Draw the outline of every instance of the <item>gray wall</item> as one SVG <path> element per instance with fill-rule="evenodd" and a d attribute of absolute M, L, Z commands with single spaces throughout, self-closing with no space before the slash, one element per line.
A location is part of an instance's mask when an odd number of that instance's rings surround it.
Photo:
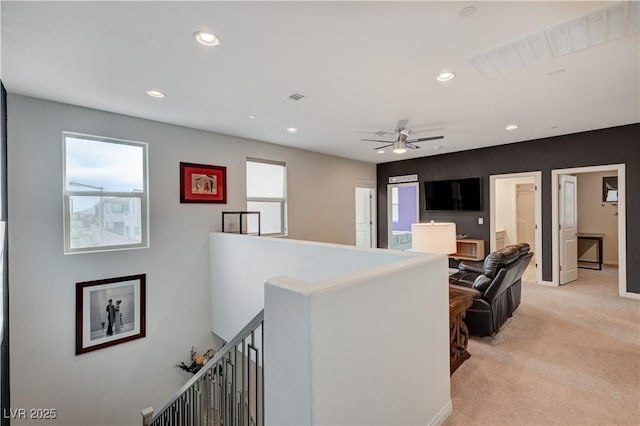
<path fill-rule="evenodd" d="M 85 425 L 131 425 L 140 423 L 139 410 L 151 405 L 158 409 L 191 376 L 173 367 L 176 363 L 188 360 L 191 345 L 201 351 L 213 345 L 210 330 L 209 231 L 220 231 L 222 210 L 242 210 L 245 205 L 245 158 L 251 157 L 285 161 L 288 167 L 289 229 L 292 238 L 353 244 L 355 239 L 355 183 L 357 178 L 375 179 L 375 165 L 99 111 L 15 95 L 8 95 L 9 215 L 12 225 L 9 233 L 11 309 L 11 394 L 13 407 L 58 408 L 58 418 L 46 424 Z M 62 130 L 147 142 L 149 146 L 150 230 L 150 249 L 63 255 Z M 147 338 L 75 356 L 75 282 L 147 273 Z M 228 204 L 179 204 L 179 161 L 227 166 Z"/>
<path fill-rule="evenodd" d="M 420 218 L 422 222 L 430 220 L 456 222 L 458 234 L 468 234 L 470 238 L 489 240 L 489 175 L 542 170 L 542 232 L 543 255 L 542 266 L 543 280 L 550 281 L 552 273 L 551 192 L 551 170 L 556 169 L 626 163 L 627 255 L 627 292 L 640 293 L 640 271 L 637 267 L 640 263 L 640 227 L 637 220 L 640 214 L 640 123 L 617 127 L 467 151 L 379 164 L 377 168 L 378 232 L 378 247 L 387 247 L 387 202 L 386 185 L 390 176 L 418 173 L 420 184 Z M 430 180 L 473 177 L 482 177 L 482 211 L 476 212 L 434 213 L 425 211 L 423 181 Z M 485 217 L 484 225 L 477 225 L 477 217 Z M 489 247 L 485 244 L 487 252 Z"/>

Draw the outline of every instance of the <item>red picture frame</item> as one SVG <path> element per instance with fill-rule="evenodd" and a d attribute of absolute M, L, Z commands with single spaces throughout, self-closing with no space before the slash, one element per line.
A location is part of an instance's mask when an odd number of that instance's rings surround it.
<path fill-rule="evenodd" d="M 191 163 L 180 162 L 180 203 L 222 203 L 226 204 L 226 167 Z"/>

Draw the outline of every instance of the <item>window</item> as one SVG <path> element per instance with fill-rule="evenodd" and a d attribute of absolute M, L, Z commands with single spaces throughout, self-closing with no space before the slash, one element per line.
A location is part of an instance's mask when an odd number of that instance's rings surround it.
<path fill-rule="evenodd" d="M 64 206 L 65 254 L 97 251 L 148 247 L 147 176 L 147 145 L 143 143 L 69 133 L 65 132 L 63 136 L 64 156 Z"/>
<path fill-rule="evenodd" d="M 248 158 L 246 171 L 247 175 L 247 211 L 261 211 L 260 224 L 262 235 L 287 235 L 286 214 L 286 163 Z"/>

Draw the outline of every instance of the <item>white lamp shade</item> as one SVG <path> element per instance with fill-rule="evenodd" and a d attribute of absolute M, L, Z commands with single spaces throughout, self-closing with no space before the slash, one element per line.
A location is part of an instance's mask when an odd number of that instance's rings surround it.
<path fill-rule="evenodd" d="M 412 224 L 412 251 L 431 253 L 452 254 L 457 251 L 456 242 L 456 223 L 440 223 L 432 222 L 430 223 L 418 223 Z"/>

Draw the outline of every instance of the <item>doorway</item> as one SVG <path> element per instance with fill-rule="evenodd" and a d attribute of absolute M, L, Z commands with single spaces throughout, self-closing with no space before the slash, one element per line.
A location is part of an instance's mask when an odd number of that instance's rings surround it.
<path fill-rule="evenodd" d="M 490 175 L 490 251 L 498 250 L 508 245 L 520 242 L 525 242 L 529 244 L 534 255 L 533 262 L 529 268 L 535 268 L 534 276 L 537 284 L 545 284 L 542 280 L 541 260 L 542 256 L 541 195 L 541 171 L 495 175 Z"/>
<path fill-rule="evenodd" d="M 388 222 L 387 226 L 388 232 L 388 248 L 396 250 L 404 250 L 412 248 L 411 231 L 411 224 L 419 222 L 419 186 L 417 181 L 409 183 L 391 184 L 387 185 L 387 212 Z"/>
<path fill-rule="evenodd" d="M 373 188 L 359 187 L 355 187 L 355 214 L 356 218 L 355 231 L 355 245 L 358 247 L 372 248 L 376 239 L 374 233 L 375 228 L 374 211 L 375 200 L 374 199 L 375 193 Z"/>
<path fill-rule="evenodd" d="M 617 219 L 617 252 L 618 274 L 618 293 L 620 297 L 640 298 L 640 296 L 626 291 L 626 214 L 625 191 L 625 164 L 620 164 L 552 170 L 551 180 L 552 190 L 552 231 L 552 286 L 559 286 L 561 281 L 561 273 L 560 268 L 563 251 L 561 245 L 562 237 L 559 232 L 562 219 L 561 214 L 563 202 L 559 188 L 560 182 L 564 179 L 563 176 L 600 172 L 609 172 L 613 175 L 617 175 L 617 201 L 615 215 Z M 579 184 L 577 188 L 578 194 L 580 190 Z M 578 230 L 581 224 L 578 220 Z M 581 200 L 577 200 L 578 206 Z"/>

